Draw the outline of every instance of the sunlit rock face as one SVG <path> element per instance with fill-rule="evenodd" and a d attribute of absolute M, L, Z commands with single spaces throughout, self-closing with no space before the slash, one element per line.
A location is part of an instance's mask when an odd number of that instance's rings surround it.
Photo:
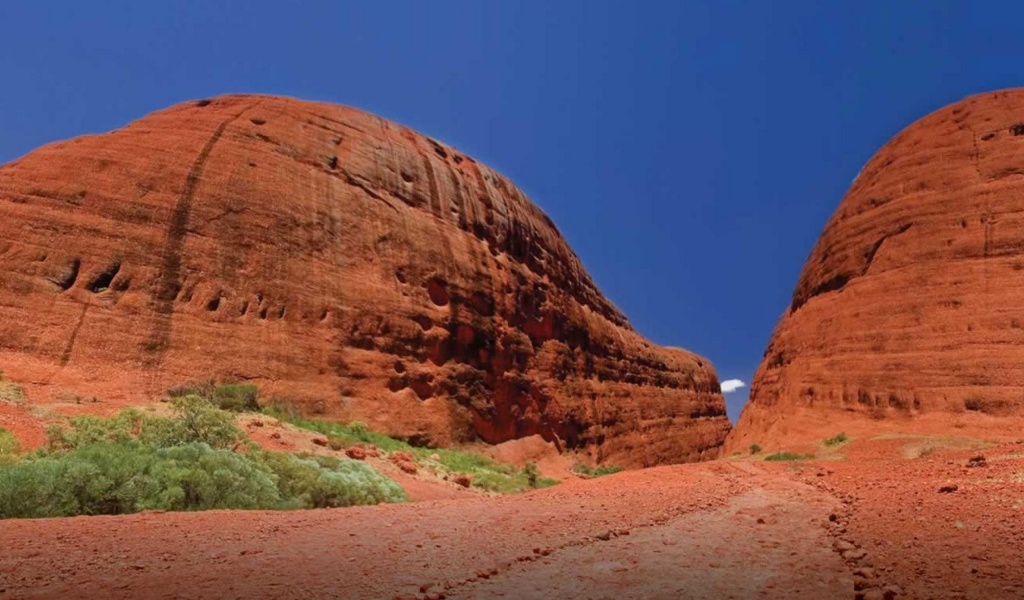
<path fill-rule="evenodd" d="M 550 219 L 505 178 L 452 148 L 402 126 L 352 108 L 273 97 L 231 96 L 182 104 L 145 117 L 118 131 L 50 144 L 0 169 L 0 367 L 15 369 L 35 381 L 90 391 L 115 404 L 141 402 L 175 384 L 199 378 L 246 380 L 304 413 L 333 419 L 365 421 L 374 428 L 421 443 L 444 444 L 477 439 L 492 443 L 538 434 L 566 449 L 584 449 L 599 461 L 638 466 L 715 457 L 729 428 L 716 375 L 709 362 L 689 352 L 656 347 L 635 332 L 620 311 L 604 298 Z"/>
<path fill-rule="evenodd" d="M 752 385 L 751 399 L 729 441 L 729 450 L 742 450 L 752 443 L 774 444 L 825 437 L 870 422 L 878 429 L 957 431 L 975 427 L 995 433 L 997 428 L 1016 428 L 1024 411 L 1024 90 L 1009 90 L 975 96 L 932 113 L 898 134 L 867 163 L 827 224 L 804 267 L 790 306 L 778 323 Z"/>

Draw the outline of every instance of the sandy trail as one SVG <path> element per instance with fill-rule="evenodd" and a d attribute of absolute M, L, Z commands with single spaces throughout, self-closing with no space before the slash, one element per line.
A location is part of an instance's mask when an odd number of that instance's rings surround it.
<path fill-rule="evenodd" d="M 569 484 L 528 494 L 496 498 L 478 497 L 400 505 L 302 512 L 262 512 L 150 513 L 120 517 L 0 521 L 0 597 L 15 598 L 385 598 L 436 591 L 451 597 L 694 598 L 792 597 L 796 593 L 852 595 L 852 582 L 829 546 L 824 525 L 836 500 L 826 492 L 772 475 L 756 466 L 719 463 L 659 468 Z"/>
<path fill-rule="evenodd" d="M 986 449 L 987 467 L 966 466 L 975 451 L 937 450 L 922 458 L 904 459 L 906 439 L 889 439 L 843 448 L 849 459 L 786 464 L 729 460 L 635 471 L 519 495 L 499 497 L 475 495 L 397 505 L 297 512 L 212 511 L 201 513 L 148 513 L 116 517 L 0 521 L 0 598 L 142 599 L 199 598 L 440 598 L 646 598 L 944 598 L 1024 598 L 1024 572 L 1019 567 L 1024 548 L 1024 442 Z"/>
<path fill-rule="evenodd" d="M 752 476 L 753 487 L 733 498 L 725 508 L 692 512 L 664 524 L 639 530 L 631 535 L 565 549 L 537 562 L 518 565 L 495 577 L 452 591 L 451 598 L 518 598 L 527 599 L 570 598 L 722 599 L 731 598 L 840 598 L 852 596 L 853 582 L 838 554 L 831 550 L 831 542 L 823 526 L 835 504 L 834 499 L 792 482 L 782 480 L 763 482 Z"/>

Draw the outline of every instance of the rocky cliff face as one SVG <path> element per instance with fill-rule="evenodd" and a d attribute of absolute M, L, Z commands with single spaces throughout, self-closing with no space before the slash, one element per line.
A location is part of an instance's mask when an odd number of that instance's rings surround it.
<path fill-rule="evenodd" d="M 729 427 L 715 372 L 705 360 L 688 352 L 656 347 L 634 332 L 621 312 L 603 297 L 549 218 L 506 179 L 454 149 L 394 123 L 350 108 L 271 97 L 231 96 L 178 105 L 104 135 L 87 136 L 46 146 L 0 169 L 0 366 L 42 385 L 91 390 L 116 403 L 130 403 L 186 380 L 211 377 L 252 381 L 312 415 L 368 422 L 371 426 L 421 443 L 442 444 L 477 439 L 492 443 L 538 434 L 567 448 L 585 448 L 600 460 L 634 466 L 714 457 Z"/>
<path fill-rule="evenodd" d="M 897 135 L 867 163 L 833 215 L 804 266 L 791 305 L 778 324 L 752 386 L 750 401 L 729 441 L 730 452 L 753 443 L 773 443 L 832 435 L 863 421 L 897 421 L 902 429 L 947 430 L 973 425 L 992 429 L 1024 415 L 1024 90 L 1012 90 L 974 96 L 925 117 Z"/>

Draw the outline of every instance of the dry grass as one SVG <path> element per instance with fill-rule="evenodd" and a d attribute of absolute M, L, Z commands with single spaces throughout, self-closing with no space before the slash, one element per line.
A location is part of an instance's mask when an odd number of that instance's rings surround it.
<path fill-rule="evenodd" d="M 903 458 L 908 459 L 924 458 L 937 452 L 954 451 L 980 450 L 993 447 L 994 443 L 988 441 L 970 438 L 933 436 L 914 434 L 882 434 L 871 439 L 874 440 L 886 440 L 899 439 L 913 440 L 903 446 L 901 451 Z"/>
<path fill-rule="evenodd" d="M 5 381 L 0 381 L 0 402 L 18 405 L 24 404 L 27 398 L 25 393 L 24 388 L 13 383 Z"/>

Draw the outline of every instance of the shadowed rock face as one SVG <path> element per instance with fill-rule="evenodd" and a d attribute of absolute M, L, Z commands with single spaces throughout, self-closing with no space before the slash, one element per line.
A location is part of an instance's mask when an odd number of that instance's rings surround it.
<path fill-rule="evenodd" d="M 749 444 L 832 435 L 859 417 L 898 422 L 906 429 L 928 421 L 932 428 L 1005 423 L 1024 414 L 1024 89 L 977 95 L 926 116 L 897 135 L 867 163 L 833 215 L 804 266 L 791 305 L 776 327 L 752 386 L 750 401 L 729 441 L 730 450 L 740 450 Z"/>
<path fill-rule="evenodd" d="M 94 390 L 125 405 L 187 380 L 212 377 L 250 380 L 309 414 L 367 422 L 373 427 L 419 442 L 438 444 L 477 439 L 492 443 L 538 434 L 567 448 L 587 448 L 599 460 L 633 466 L 715 457 L 729 428 L 715 372 L 705 360 L 688 352 L 656 347 L 634 332 L 621 312 L 603 297 L 549 218 L 506 179 L 452 148 L 396 124 L 351 108 L 271 97 L 232 96 L 177 105 L 110 133 L 48 145 L 0 169 L 0 363 L 34 381 Z"/>

